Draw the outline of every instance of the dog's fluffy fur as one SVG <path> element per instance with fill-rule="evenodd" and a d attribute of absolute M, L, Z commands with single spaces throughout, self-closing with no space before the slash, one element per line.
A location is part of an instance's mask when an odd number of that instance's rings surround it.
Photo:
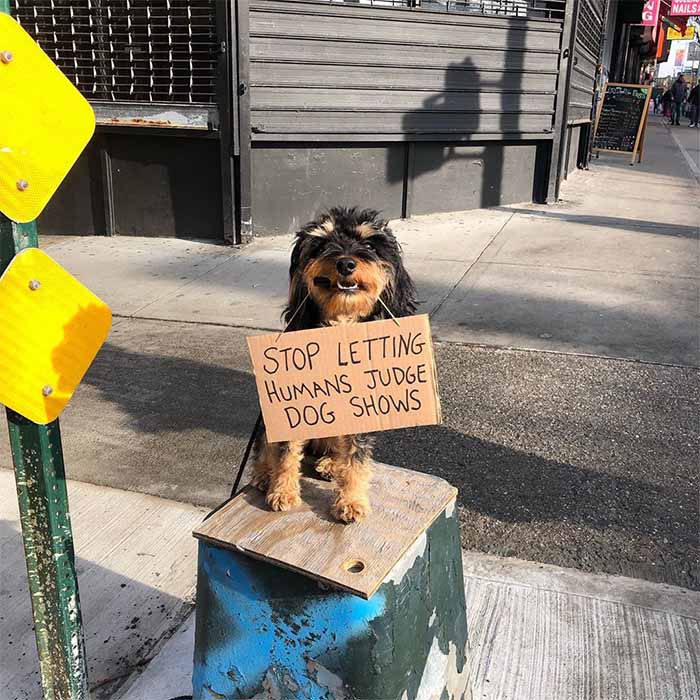
<path fill-rule="evenodd" d="M 283 317 L 291 331 L 337 324 L 362 322 L 389 318 L 388 308 L 395 317 L 410 316 L 416 309 L 415 287 L 403 265 L 400 246 L 387 224 L 375 210 L 333 208 L 308 224 L 297 233 L 291 256 L 289 298 Z M 368 485 L 371 475 L 371 439 L 360 434 L 318 440 L 268 443 L 263 432 L 256 441 L 253 484 L 267 492 L 267 503 L 273 510 L 282 511 L 291 509 L 300 503 L 300 466 L 305 455 L 316 457 L 316 472 L 337 482 L 338 494 L 331 514 L 342 522 L 359 521 L 369 513 Z"/>

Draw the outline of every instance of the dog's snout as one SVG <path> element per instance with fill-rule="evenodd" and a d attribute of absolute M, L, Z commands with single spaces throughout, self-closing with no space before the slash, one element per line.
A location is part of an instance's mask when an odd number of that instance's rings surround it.
<path fill-rule="evenodd" d="M 339 273 L 343 276 L 349 276 L 356 269 L 357 265 L 355 260 L 349 257 L 343 257 L 338 259 L 336 263 L 336 267 Z"/>

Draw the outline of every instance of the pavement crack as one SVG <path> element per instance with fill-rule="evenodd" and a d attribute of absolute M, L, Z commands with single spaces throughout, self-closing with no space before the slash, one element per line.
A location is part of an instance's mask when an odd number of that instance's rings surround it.
<path fill-rule="evenodd" d="M 474 267 L 481 259 L 486 252 L 503 231 L 513 218 L 515 217 L 516 213 L 512 213 L 490 239 L 475 259 L 470 263 L 465 271 L 443 296 L 435 307 L 428 314 L 431 319 L 437 314 L 446 301 Z"/>

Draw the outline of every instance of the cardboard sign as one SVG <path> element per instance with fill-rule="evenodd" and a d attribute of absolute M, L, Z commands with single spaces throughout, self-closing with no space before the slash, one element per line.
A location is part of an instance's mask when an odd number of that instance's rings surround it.
<path fill-rule="evenodd" d="M 428 315 L 400 318 L 398 324 L 392 320 L 335 326 L 287 333 L 247 337 L 255 374 L 260 402 L 269 442 L 300 440 L 379 431 L 439 423 L 441 419 L 433 350 Z"/>

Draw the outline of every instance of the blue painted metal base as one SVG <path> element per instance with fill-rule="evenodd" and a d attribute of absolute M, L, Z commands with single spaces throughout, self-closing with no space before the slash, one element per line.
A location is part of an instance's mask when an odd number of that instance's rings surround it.
<path fill-rule="evenodd" d="M 318 583 L 304 576 L 200 541 L 197 601 L 197 623 L 193 680 L 194 700 L 466 700 L 470 698 L 465 601 L 458 527 L 453 502 L 401 559 L 370 601 L 339 591 L 324 590 Z"/>

